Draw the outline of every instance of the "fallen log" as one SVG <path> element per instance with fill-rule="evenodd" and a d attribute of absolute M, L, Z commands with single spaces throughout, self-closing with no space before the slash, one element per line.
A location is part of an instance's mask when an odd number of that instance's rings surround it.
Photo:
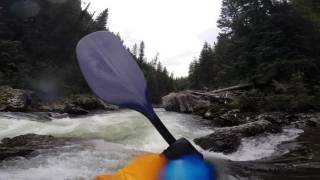
<path fill-rule="evenodd" d="M 197 95 L 209 96 L 213 96 L 217 97 L 218 95 L 216 94 L 223 92 L 237 90 L 241 90 L 250 88 L 254 85 L 250 84 L 240 84 L 238 85 L 229 87 L 215 90 L 207 92 L 199 91 L 187 90 L 187 92 Z"/>
<path fill-rule="evenodd" d="M 218 93 L 228 91 L 235 90 L 239 90 L 248 89 L 252 87 L 253 85 L 249 83 L 247 84 L 241 84 L 225 88 L 214 90 L 209 92 L 213 94 L 214 93 Z"/>

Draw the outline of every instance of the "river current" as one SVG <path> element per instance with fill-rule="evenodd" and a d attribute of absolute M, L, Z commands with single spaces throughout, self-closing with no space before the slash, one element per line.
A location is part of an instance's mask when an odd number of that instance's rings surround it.
<path fill-rule="evenodd" d="M 23 114 L 5 113 L 0 113 L 0 139 L 7 137 L 12 137 L 28 133 L 33 133 L 45 135 L 52 135 L 58 137 L 70 137 L 80 139 L 69 145 L 54 148 L 37 156 L 28 159 L 22 158 L 3 162 L 0 167 L 0 180 L 82 180 L 93 179 L 95 175 L 114 172 L 125 165 L 136 155 L 144 151 L 153 152 L 161 152 L 167 147 L 166 143 L 148 121 L 145 117 L 136 112 L 128 110 L 121 110 L 113 112 L 100 113 L 74 118 L 53 119 L 52 121 L 46 122 L 38 121 L 30 116 L 24 116 Z M 234 161 L 249 161 L 258 160 L 287 153 L 289 149 L 280 149 L 279 145 L 284 142 L 289 142 L 294 140 L 304 131 L 297 129 L 285 129 L 282 133 L 276 134 L 266 134 L 253 138 L 247 138 L 242 140 L 241 146 L 237 152 L 229 155 L 224 155 L 220 153 L 208 152 L 204 151 L 197 147 L 205 156 Z M 185 137 L 191 141 L 195 138 L 209 134 L 215 130 L 198 116 L 171 112 L 167 112 L 162 109 L 155 109 L 160 118 L 176 138 Z"/>

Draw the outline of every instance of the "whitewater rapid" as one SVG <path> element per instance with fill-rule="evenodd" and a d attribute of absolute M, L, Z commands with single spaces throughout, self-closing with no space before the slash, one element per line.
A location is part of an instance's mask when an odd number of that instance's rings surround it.
<path fill-rule="evenodd" d="M 29 116 L 18 115 L 5 113 L 0 113 L 0 139 L 7 137 L 12 137 L 28 133 L 33 133 L 47 135 L 53 135 L 57 137 L 73 137 L 82 139 L 69 146 L 58 147 L 38 156 L 28 159 L 23 158 L 4 162 L 0 167 L 0 180 L 65 180 L 73 180 L 92 179 L 95 175 L 103 173 L 111 173 L 122 167 L 130 161 L 135 155 L 145 151 L 160 152 L 167 147 L 166 143 L 148 121 L 148 120 L 138 113 L 130 110 L 115 111 L 117 112 L 102 113 L 75 118 L 54 119 L 48 122 L 35 121 Z M 198 147 L 197 148 L 207 155 L 238 161 L 256 160 L 274 155 L 277 151 L 277 146 L 283 142 L 287 141 L 291 141 L 298 137 L 302 131 L 297 129 L 285 129 L 283 133 L 277 134 L 267 134 L 252 138 L 247 138 L 243 139 L 240 149 L 235 153 L 228 155 L 224 155 L 220 153 L 207 152 L 203 151 Z M 214 129 L 206 125 L 198 116 L 167 112 L 162 109 L 157 109 L 156 111 L 160 118 L 176 138 L 185 137 L 190 140 L 212 133 Z"/>

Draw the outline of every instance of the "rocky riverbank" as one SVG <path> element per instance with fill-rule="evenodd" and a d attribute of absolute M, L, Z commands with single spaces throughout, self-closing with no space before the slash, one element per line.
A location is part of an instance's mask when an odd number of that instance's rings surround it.
<path fill-rule="evenodd" d="M 41 152 L 41 151 L 51 149 L 59 146 L 66 145 L 70 142 L 70 139 L 64 138 L 59 138 L 48 135 L 47 135 L 25 134 L 27 135 L 22 135 L 11 138 L 5 138 L 1 140 L 0 147 L 0 161 L 20 157 L 28 157 L 35 156 L 42 153 Z"/>
<path fill-rule="evenodd" d="M 202 147 L 203 149 L 228 154 L 237 151 L 241 143 L 242 138 L 257 136 L 266 133 L 280 133 L 284 127 L 293 127 L 308 130 L 320 127 L 320 113 L 316 112 L 305 113 L 271 112 L 244 111 L 240 109 L 236 102 L 237 102 L 239 97 L 244 94 L 244 91 L 238 90 L 211 93 L 213 92 L 203 92 L 187 91 L 175 93 L 172 93 L 162 98 L 163 105 L 166 110 L 184 113 L 191 113 L 199 115 L 208 120 L 209 122 L 215 130 L 213 133 L 207 136 L 194 139 L 195 143 Z"/>
<path fill-rule="evenodd" d="M 96 97 L 92 95 L 88 94 L 83 94 L 73 95 L 69 97 L 65 97 L 49 101 L 41 99 L 37 94 L 29 90 L 15 89 L 9 86 L 0 86 L 0 111 L 19 112 L 47 112 L 49 116 L 53 116 L 62 117 L 66 115 L 83 115 L 87 114 L 91 111 L 100 110 L 114 110 L 118 109 L 117 107 L 112 105 L 106 104 L 101 101 Z"/>

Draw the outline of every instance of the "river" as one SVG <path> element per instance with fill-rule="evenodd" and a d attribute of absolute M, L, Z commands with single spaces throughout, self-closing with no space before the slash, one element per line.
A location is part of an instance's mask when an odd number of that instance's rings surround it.
<path fill-rule="evenodd" d="M 33 133 L 47 135 L 53 135 L 59 137 L 72 137 L 81 139 L 80 141 L 76 141 L 72 144 L 52 149 L 32 158 L 26 159 L 22 158 L 3 162 L 0 166 L 0 180 L 73 180 L 92 179 L 95 175 L 103 173 L 111 173 L 124 166 L 136 155 L 143 151 L 160 152 L 167 147 L 167 145 L 150 123 L 140 114 L 136 112 L 128 110 L 120 110 L 120 111 L 100 113 L 74 118 L 70 118 L 54 119 L 48 122 L 44 122 L 38 121 L 30 116 L 12 113 L 0 113 L 0 139 L 7 137 L 12 137 L 28 133 Z M 290 128 L 292 129 L 285 129 L 281 134 L 266 134 L 253 138 L 243 139 L 240 149 L 235 153 L 228 155 L 224 155 L 220 153 L 208 152 L 203 151 L 198 147 L 206 157 L 221 159 L 224 161 L 231 160 L 236 162 L 249 161 L 253 161 L 273 157 L 280 157 L 290 151 L 289 147 L 281 147 L 280 144 L 296 140 L 303 131 L 298 129 Z M 181 137 L 185 137 L 189 140 L 206 135 L 214 131 L 214 129 L 198 116 L 171 112 L 167 112 L 162 109 L 156 109 L 157 113 L 167 127 L 177 138 Z M 229 175 L 230 178 L 237 179 L 236 176 Z"/>

